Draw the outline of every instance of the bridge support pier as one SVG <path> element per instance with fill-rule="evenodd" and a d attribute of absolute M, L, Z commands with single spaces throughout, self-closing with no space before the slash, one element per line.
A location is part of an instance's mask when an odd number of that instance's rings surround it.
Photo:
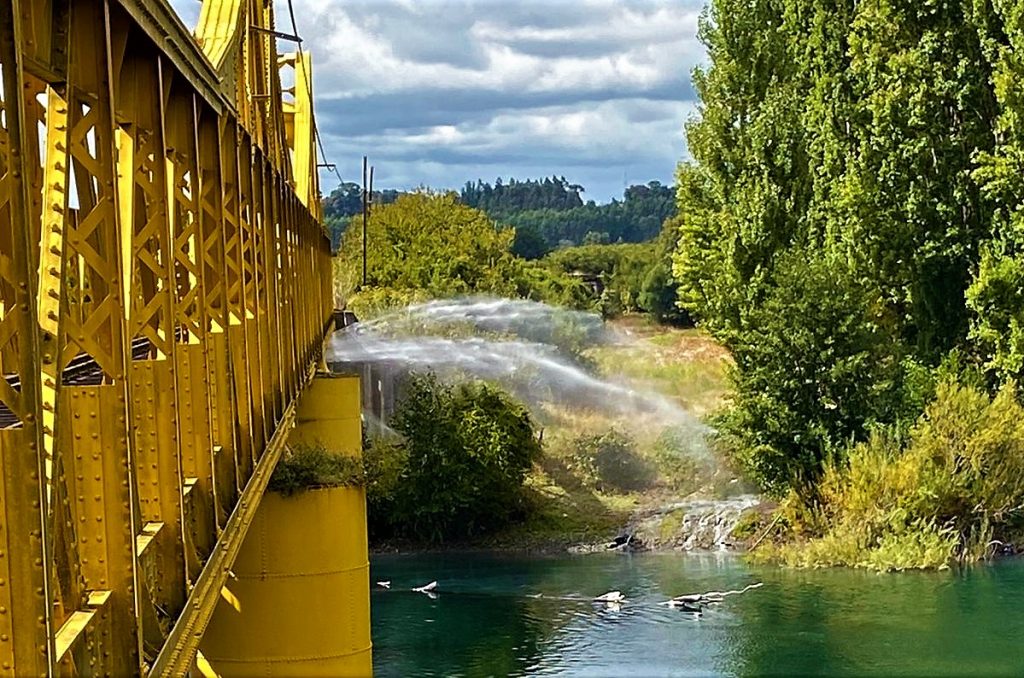
<path fill-rule="evenodd" d="M 287 498 L 269 491 L 262 501 L 200 647 L 208 666 L 220 676 L 369 676 L 372 672 L 371 658 L 365 492 L 361 486 L 305 490 Z M 358 377 L 325 375 L 317 377 L 300 397 L 295 427 L 289 438 L 289 445 L 317 444 L 339 454 L 361 454 L 360 389 Z"/>

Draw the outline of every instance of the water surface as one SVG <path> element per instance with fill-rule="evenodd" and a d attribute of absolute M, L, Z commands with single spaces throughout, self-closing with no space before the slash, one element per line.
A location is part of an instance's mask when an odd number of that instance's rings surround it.
<path fill-rule="evenodd" d="M 1024 675 L 1024 560 L 1010 560 L 960 573 L 914 573 L 887 576 L 848 570 L 800 571 L 752 567 L 731 555 L 653 554 L 538 557 L 455 553 L 374 557 L 370 563 L 372 580 L 392 580 L 392 590 L 375 589 L 371 601 L 376 676 L 570 675 L 580 676 L 797 675 L 823 674 L 857 676 Z M 759 580 L 766 584 L 697 616 L 656 605 L 670 596 L 699 591 L 736 589 Z M 590 598 L 616 588 L 629 598 L 618 610 L 590 602 Z M 437 579 L 440 593 L 435 600 L 407 589 Z"/>

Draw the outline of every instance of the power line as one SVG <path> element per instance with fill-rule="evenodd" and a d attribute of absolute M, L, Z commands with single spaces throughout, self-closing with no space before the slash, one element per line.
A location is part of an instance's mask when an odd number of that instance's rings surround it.
<path fill-rule="evenodd" d="M 314 136 L 322 158 L 324 167 L 332 169 L 339 182 L 339 185 L 344 183 L 336 164 L 328 162 L 327 157 L 320 133 L 316 122 L 311 84 L 311 72 L 305 77 L 307 93 L 310 103 L 310 113 Z M 293 4 L 293 0 L 287 0 L 288 7 L 292 29 L 293 36 L 299 37 Z M 297 42 L 297 49 L 301 62 L 304 64 L 302 43 L 301 38 Z"/>

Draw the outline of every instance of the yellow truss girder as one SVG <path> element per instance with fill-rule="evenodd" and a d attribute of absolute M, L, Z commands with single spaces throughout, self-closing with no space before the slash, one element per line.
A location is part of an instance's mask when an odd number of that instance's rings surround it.
<path fill-rule="evenodd" d="M 280 169 L 303 204 L 321 220 L 314 116 L 313 112 L 311 55 L 305 52 L 277 54 L 274 44 L 275 26 L 271 3 L 260 0 L 204 0 L 196 30 L 196 38 L 219 77 L 223 96 L 234 103 L 242 125 L 253 131 L 253 139 L 269 161 Z M 280 77 L 282 67 L 292 69 L 293 86 L 283 90 Z"/>
<path fill-rule="evenodd" d="M 199 642 L 291 425 L 296 399 L 318 363 L 332 307 L 329 242 L 320 223 L 309 58 L 279 57 L 274 42 L 272 4 L 261 0 L 205 0 L 197 43 L 165 0 L 0 0 L 0 528 L 0 675 L 179 675 L 192 669 Z M 293 67 L 297 85 L 285 106 L 280 67 Z"/>
<path fill-rule="evenodd" d="M 290 91 L 293 99 L 284 103 L 284 113 L 288 145 L 292 149 L 291 164 L 295 171 L 294 189 L 299 198 L 318 218 L 322 218 L 317 169 L 317 145 L 312 96 L 312 60 L 309 52 L 298 52 L 282 55 L 281 61 L 294 69 L 294 84 Z"/>

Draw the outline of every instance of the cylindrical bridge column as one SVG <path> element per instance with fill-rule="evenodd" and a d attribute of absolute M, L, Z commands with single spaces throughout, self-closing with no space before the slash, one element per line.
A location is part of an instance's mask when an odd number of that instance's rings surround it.
<path fill-rule="evenodd" d="M 263 498 L 200 648 L 204 657 L 219 676 L 366 676 L 372 674 L 365 494 L 363 487 L 337 487 L 301 491 L 288 498 L 271 492 Z M 290 446 L 320 445 L 332 452 L 357 455 L 361 452 L 360 390 L 358 377 L 324 375 L 316 378 L 302 395 L 298 405 L 296 426 L 290 437 Z"/>

